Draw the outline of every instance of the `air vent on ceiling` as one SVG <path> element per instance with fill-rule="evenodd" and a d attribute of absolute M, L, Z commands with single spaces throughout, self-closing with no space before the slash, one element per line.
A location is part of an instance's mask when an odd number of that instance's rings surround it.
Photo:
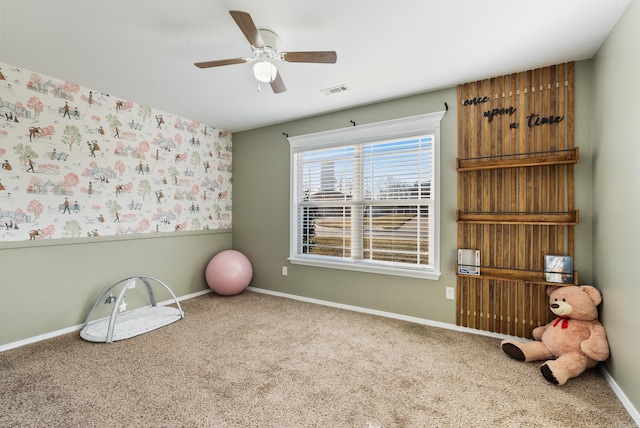
<path fill-rule="evenodd" d="M 349 89 L 346 85 L 342 84 L 337 86 L 321 90 L 320 92 L 324 94 L 325 95 L 331 95 L 337 93 L 343 92 L 349 90 Z"/>

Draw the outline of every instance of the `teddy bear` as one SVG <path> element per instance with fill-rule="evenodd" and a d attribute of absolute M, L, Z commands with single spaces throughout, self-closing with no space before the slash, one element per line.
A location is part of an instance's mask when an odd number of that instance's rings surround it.
<path fill-rule="evenodd" d="M 539 368 L 544 378 L 552 384 L 563 385 L 571 378 L 578 376 L 587 369 L 595 367 L 600 361 L 605 361 L 609 356 L 609 347 L 604 327 L 599 321 L 597 306 L 602 302 L 602 296 L 595 287 L 588 285 L 570 285 L 568 286 L 548 286 L 546 292 L 549 297 L 550 310 L 558 317 L 546 325 L 537 327 L 532 331 L 533 341 L 525 342 L 508 339 L 501 341 L 501 348 L 508 355 L 516 360 L 528 362 L 546 360 Z"/>

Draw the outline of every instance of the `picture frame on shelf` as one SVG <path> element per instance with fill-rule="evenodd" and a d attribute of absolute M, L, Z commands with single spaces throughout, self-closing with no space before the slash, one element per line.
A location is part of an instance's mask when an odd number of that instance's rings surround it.
<path fill-rule="evenodd" d="M 574 279 L 573 270 L 573 261 L 571 256 L 557 255 L 545 255 L 545 281 L 550 282 L 568 284 L 573 284 Z"/>
<path fill-rule="evenodd" d="M 468 275 L 480 275 L 480 251 L 472 249 L 458 249 L 458 273 Z"/>

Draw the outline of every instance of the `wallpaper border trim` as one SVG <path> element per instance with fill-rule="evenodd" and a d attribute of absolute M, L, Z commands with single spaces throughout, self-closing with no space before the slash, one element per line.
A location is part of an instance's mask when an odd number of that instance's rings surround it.
<path fill-rule="evenodd" d="M 143 234 L 127 235 L 123 235 L 103 236 L 98 238 L 94 237 L 85 237 L 73 238 L 24 241 L 14 241 L 0 242 L 0 252 L 6 250 L 27 248 L 72 245 L 93 244 L 98 243 L 118 241 L 140 240 L 145 239 L 185 238 L 193 236 L 223 234 L 231 234 L 233 229 L 216 229 L 212 230 L 185 231 L 178 233 Z"/>

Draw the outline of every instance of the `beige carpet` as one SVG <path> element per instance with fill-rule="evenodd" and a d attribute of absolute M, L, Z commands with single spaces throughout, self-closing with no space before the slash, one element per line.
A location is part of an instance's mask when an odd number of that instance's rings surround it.
<path fill-rule="evenodd" d="M 434 427 L 636 427 L 598 369 L 590 370 L 561 388 L 547 383 L 540 374 L 537 363 L 523 363 L 510 359 L 501 351 L 498 339 L 446 330 L 246 291 L 235 297 L 221 297 L 209 294 L 182 302 L 186 319 L 144 335 L 111 344 L 88 343 L 74 333 L 0 353 L 0 427 Z"/>

